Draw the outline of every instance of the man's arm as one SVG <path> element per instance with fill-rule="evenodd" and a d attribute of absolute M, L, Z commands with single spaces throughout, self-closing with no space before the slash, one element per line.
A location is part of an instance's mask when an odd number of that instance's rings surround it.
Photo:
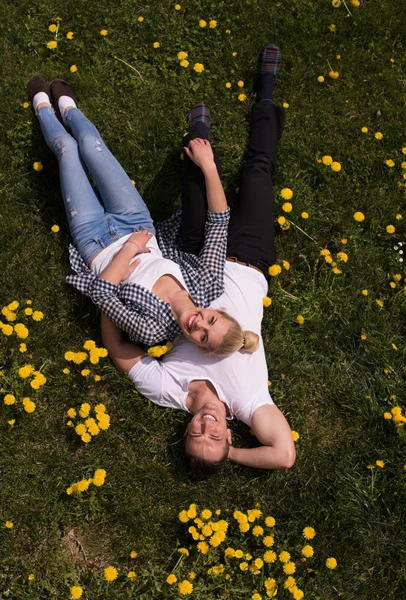
<path fill-rule="evenodd" d="M 274 405 L 262 405 L 254 413 L 251 423 L 251 427 L 254 434 L 258 440 L 263 445 L 256 448 L 236 448 L 231 446 L 229 450 L 228 458 L 233 462 L 247 466 L 265 469 L 288 468 L 294 464 L 295 458 L 295 449 L 290 428 L 285 418 L 279 409 Z"/>
<path fill-rule="evenodd" d="M 108 351 L 111 358 L 119 370 L 128 373 L 135 364 L 145 356 L 148 356 L 143 350 L 132 343 L 128 342 L 123 339 L 122 332 L 103 312 L 101 315 L 101 328 L 103 344 Z"/>

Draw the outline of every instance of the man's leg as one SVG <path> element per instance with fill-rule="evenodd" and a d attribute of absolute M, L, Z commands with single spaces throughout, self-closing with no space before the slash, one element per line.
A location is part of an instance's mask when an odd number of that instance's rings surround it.
<path fill-rule="evenodd" d="M 268 266 L 276 261 L 276 251 L 274 243 L 274 195 L 272 178 L 275 170 L 276 164 L 278 142 L 283 128 L 284 112 L 282 108 L 274 106 L 272 99 L 272 93 L 276 74 L 266 71 L 259 76 L 255 89 L 257 93 L 257 101 L 252 110 L 250 137 L 247 154 L 243 167 L 238 197 L 232 211 L 228 240 L 227 257 L 234 257 L 243 262 L 256 266 L 267 276 Z M 267 49 L 274 54 L 278 50 L 277 59 L 279 56 L 278 69 L 280 62 L 280 52 L 275 46 L 268 46 L 261 55 L 261 59 Z"/>
<path fill-rule="evenodd" d="M 198 255 L 203 246 L 204 240 L 204 233 L 208 207 L 205 182 L 204 176 L 202 170 L 184 153 L 184 169 L 182 179 L 182 191 L 181 195 L 182 209 L 182 221 L 181 225 L 182 241 L 182 246 L 183 250 L 192 254 Z M 208 109 L 205 105 L 196 105 L 192 110 L 189 117 L 191 131 L 183 140 L 183 146 L 187 146 L 191 140 L 197 138 L 210 139 L 210 127 L 211 123 L 210 116 Z M 221 164 L 216 152 L 213 148 L 214 159 L 220 176 L 221 176 Z"/>

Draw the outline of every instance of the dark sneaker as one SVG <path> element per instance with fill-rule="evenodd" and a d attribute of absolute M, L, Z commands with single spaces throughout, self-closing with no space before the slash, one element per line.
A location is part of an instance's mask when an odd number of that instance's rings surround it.
<path fill-rule="evenodd" d="M 209 131 L 211 127 L 211 117 L 209 109 L 204 103 L 199 103 L 194 106 L 189 113 L 188 118 L 190 130 L 193 130 L 198 122 L 202 122 L 206 126 Z"/>
<path fill-rule="evenodd" d="M 51 103 L 51 95 L 50 86 L 48 81 L 45 75 L 41 74 L 37 74 L 30 79 L 28 83 L 27 89 L 28 93 L 28 97 L 31 102 L 36 94 L 40 92 L 46 93 L 49 97 Z"/>
<path fill-rule="evenodd" d="M 271 74 L 275 76 L 279 73 L 281 64 L 281 53 L 279 47 L 273 44 L 268 44 L 262 51 L 259 57 L 258 64 L 258 76 L 267 74 Z"/>
<path fill-rule="evenodd" d="M 77 105 L 77 97 L 74 88 L 67 82 L 61 79 L 56 79 L 51 82 L 50 86 L 52 103 L 57 117 L 61 123 L 64 123 L 59 108 L 58 101 L 61 96 L 68 96 L 72 98 Z"/>

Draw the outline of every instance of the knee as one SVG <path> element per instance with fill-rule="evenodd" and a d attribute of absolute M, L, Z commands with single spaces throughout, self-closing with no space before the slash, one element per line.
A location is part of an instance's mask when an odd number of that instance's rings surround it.
<path fill-rule="evenodd" d="M 52 148 L 58 157 L 62 157 L 63 155 L 68 154 L 77 153 L 77 144 L 73 137 L 66 132 L 57 135 L 51 140 L 50 144 Z"/>
<path fill-rule="evenodd" d="M 79 146 L 82 153 L 83 154 L 87 152 L 95 150 L 102 153 L 103 148 L 103 144 L 101 138 L 96 135 L 92 132 L 86 131 L 82 131 L 76 136 L 78 141 Z"/>

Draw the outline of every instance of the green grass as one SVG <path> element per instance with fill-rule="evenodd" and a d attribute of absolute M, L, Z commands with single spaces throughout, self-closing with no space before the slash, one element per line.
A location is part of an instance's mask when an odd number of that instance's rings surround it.
<path fill-rule="evenodd" d="M 222 554 L 197 555 L 190 537 L 176 515 L 191 503 L 218 510 L 231 522 L 235 508 L 244 511 L 257 505 L 276 518 L 275 547 L 289 549 L 298 566 L 298 585 L 311 600 L 400 600 L 405 585 L 404 510 L 406 500 L 405 433 L 382 415 L 396 405 L 405 407 L 405 268 L 393 246 L 405 238 L 404 130 L 405 7 L 387 0 L 361 0 L 360 9 L 344 3 L 337 10 L 327 1 L 184 2 L 178 13 L 171 2 L 154 0 L 141 7 L 127 0 L 120 3 L 79 1 L 30 3 L 24 0 L 2 7 L 2 87 L 0 149 L 0 307 L 19 300 L 19 321 L 27 298 L 46 315 L 40 323 L 21 316 L 30 330 L 27 355 L 18 352 L 19 339 L 0 334 L 0 397 L 14 392 L 18 404 L 0 407 L 0 597 L 17 599 L 69 598 L 71 585 L 82 585 L 85 599 L 179 598 L 178 590 L 164 582 L 178 561 L 178 546 L 191 547 L 191 555 L 175 568 L 180 580 L 193 568 L 198 574 L 192 598 L 251 598 L 254 588 L 265 596 L 262 577 L 238 572 L 229 579 L 207 575 L 208 567 L 223 561 Z M 264 312 L 263 331 L 273 398 L 299 435 L 296 466 L 286 472 L 261 472 L 230 465 L 221 476 L 205 481 L 191 481 L 183 461 L 182 437 L 187 415 L 161 409 L 146 401 L 106 358 L 91 370 L 103 376 L 100 382 L 81 376 L 79 366 L 64 376 L 66 350 L 79 351 L 87 338 L 101 344 L 97 310 L 66 285 L 69 237 L 60 196 L 57 163 L 43 141 L 30 108 L 23 109 L 27 80 L 36 72 L 71 80 L 77 89 L 80 104 L 135 183 L 158 220 L 179 207 L 181 141 L 189 107 L 204 99 L 213 114 L 213 140 L 222 158 L 226 191 L 232 203 L 245 147 L 251 98 L 239 103 L 237 81 L 241 79 L 250 91 L 259 50 L 270 40 L 282 46 L 283 65 L 276 90 L 276 101 L 289 103 L 275 181 L 278 217 L 282 214 L 279 190 L 286 186 L 294 191 L 290 230 L 277 232 L 279 259 L 289 260 L 291 267 L 270 283 L 271 306 Z M 66 409 L 104 401 L 112 420 L 110 428 L 86 445 L 66 426 Z M 108 471 L 104 486 L 73 498 L 64 492 L 71 483 L 91 476 L 97 467 Z M 46 374 L 47 383 L 35 394 L 16 372 L 27 361 Z M 314 559 L 300 563 L 301 530 L 311 524 L 316 530 Z M 322 248 L 349 253 L 341 275 L 334 275 L 319 253 Z M 224 545 L 256 550 L 254 536 L 230 532 Z M 231 423 L 235 444 L 255 444 L 245 425 Z M 56 16 L 61 16 L 55 51 L 47 50 L 46 42 L 56 37 L 47 28 Z M 339 174 L 316 161 L 327 153 L 343 165 Z M 119 580 L 107 585 L 102 570 L 110 564 L 119 568 Z M 282 584 L 277 598 L 289 598 L 279 566 L 269 569 Z M 21 398 L 28 395 L 37 403 L 33 414 L 23 412 Z M 190 67 L 179 68 L 176 54 L 187 50 Z M 199 28 L 199 19 L 217 19 L 216 29 Z M 328 572 L 323 562 L 333 555 L 339 568 Z M 357 209 L 365 214 L 365 222 L 356 224 L 352 216 Z M 366 469 L 378 459 L 386 461 L 384 469 Z M 403 277 L 394 290 L 388 284 L 398 272 Z M 193 63 L 202 62 L 206 71 L 196 75 Z M 328 77 L 330 66 L 341 74 L 335 81 Z M 42 161 L 44 170 L 34 172 L 33 161 Z M 135 582 L 127 581 L 128 570 L 137 571 Z M 300 313 L 306 318 L 303 327 L 295 322 Z M 390 223 L 397 228 L 392 236 L 385 231 Z M 134 548 L 140 555 L 135 561 L 128 556 Z M 58 234 L 51 233 L 53 223 L 61 226 Z M 74 31 L 74 40 L 65 40 L 67 31 Z M 379 141 L 373 136 L 377 130 L 385 136 Z M 394 169 L 384 162 L 392 157 Z"/>

